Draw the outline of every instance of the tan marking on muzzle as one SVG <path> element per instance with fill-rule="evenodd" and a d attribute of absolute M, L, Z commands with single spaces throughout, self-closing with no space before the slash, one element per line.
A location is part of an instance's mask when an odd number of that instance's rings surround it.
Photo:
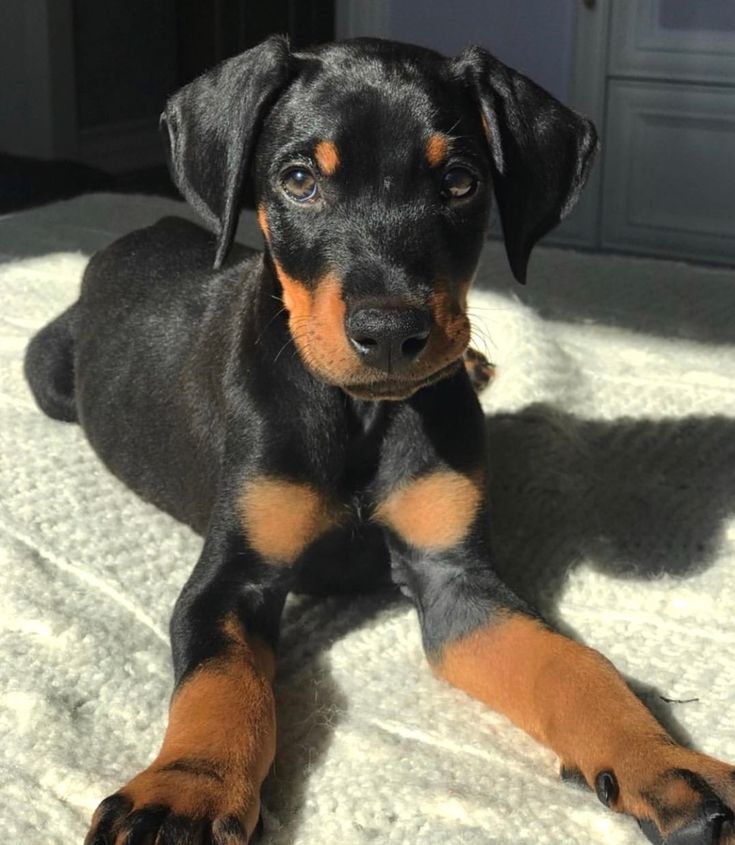
<path fill-rule="evenodd" d="M 452 290 L 449 284 L 440 282 L 436 284 L 430 300 L 430 306 L 435 326 L 422 358 L 427 361 L 437 360 L 447 363 L 460 357 L 468 346 L 470 339 L 470 323 L 466 311 L 470 280 L 458 286 L 457 290 Z"/>
<path fill-rule="evenodd" d="M 336 274 L 328 273 L 311 288 L 302 281 L 289 275 L 278 261 L 274 260 L 275 269 L 283 291 L 283 302 L 289 314 L 289 328 L 295 344 L 307 366 L 329 383 L 340 384 L 349 382 L 359 368 L 359 361 L 347 338 L 345 330 L 346 305 L 342 297 L 342 285 Z"/>

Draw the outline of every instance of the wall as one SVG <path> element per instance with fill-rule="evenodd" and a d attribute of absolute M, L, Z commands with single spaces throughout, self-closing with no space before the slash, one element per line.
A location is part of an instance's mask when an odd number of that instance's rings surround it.
<path fill-rule="evenodd" d="M 503 61 L 528 75 L 563 101 L 569 98 L 572 69 L 574 22 L 579 0 L 392 0 L 388 13 L 388 27 L 391 38 L 432 47 L 450 55 L 458 53 L 466 46 L 473 43 L 486 47 Z"/>
<path fill-rule="evenodd" d="M 157 117 L 166 98 L 176 88 L 176 44 L 177 26 L 175 0 L 73 0 L 74 28 L 74 48 L 76 64 L 76 84 L 79 124 L 81 128 Z"/>

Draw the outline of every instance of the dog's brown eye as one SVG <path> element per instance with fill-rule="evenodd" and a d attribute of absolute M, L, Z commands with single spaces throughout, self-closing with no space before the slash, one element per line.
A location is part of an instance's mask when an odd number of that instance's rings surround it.
<path fill-rule="evenodd" d="M 473 194 L 477 187 L 477 179 L 472 172 L 462 167 L 452 167 L 442 176 L 442 192 L 446 198 L 451 199 L 465 198 Z"/>
<path fill-rule="evenodd" d="M 306 167 L 293 167 L 286 170 L 281 177 L 281 184 L 284 191 L 289 197 L 300 202 L 305 202 L 311 200 L 316 196 L 317 190 L 317 184 L 314 174 Z"/>

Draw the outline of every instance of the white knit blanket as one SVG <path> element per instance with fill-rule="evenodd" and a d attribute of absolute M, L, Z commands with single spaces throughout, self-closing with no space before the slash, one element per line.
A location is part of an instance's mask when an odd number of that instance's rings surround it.
<path fill-rule="evenodd" d="M 498 378 L 485 397 L 494 471 L 494 526 L 500 570 L 567 630 L 610 656 L 678 734 L 708 753 L 735 760 L 735 281 L 730 273 L 662 262 L 592 256 L 540 248 L 529 275 L 529 295 L 536 297 L 545 319 L 516 297 L 498 243 L 487 247 L 478 279 L 494 286 L 471 300 L 478 344 L 498 366 Z M 88 254 L 125 231 L 150 223 L 165 213 L 187 213 L 177 202 L 101 194 L 0 219 L 0 555 L 0 649 L 0 826 L 4 842 L 43 845 L 81 843 L 90 814 L 97 803 L 150 761 L 162 736 L 171 684 L 167 623 L 172 604 L 199 552 L 200 539 L 135 497 L 101 467 L 77 426 L 50 421 L 37 410 L 22 379 L 21 360 L 28 336 L 74 299 Z M 433 678 L 424 664 L 414 612 L 404 602 L 368 597 L 351 600 L 292 600 L 286 610 L 277 687 L 280 750 L 265 795 L 264 819 L 268 845 L 399 843 L 407 845 L 512 845 L 641 843 L 635 823 L 604 810 L 593 796 L 558 782 L 554 757 L 499 716 Z M 258 243 L 252 219 L 247 214 L 239 236 Z"/>

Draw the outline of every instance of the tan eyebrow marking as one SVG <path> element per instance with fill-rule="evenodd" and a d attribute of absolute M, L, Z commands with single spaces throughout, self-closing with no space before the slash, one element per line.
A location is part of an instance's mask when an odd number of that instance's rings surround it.
<path fill-rule="evenodd" d="M 425 156 L 431 167 L 435 167 L 445 161 L 448 156 L 449 148 L 448 138 L 443 133 L 435 133 L 430 136 L 425 148 Z"/>
<path fill-rule="evenodd" d="M 322 173 L 327 176 L 333 175 L 336 171 L 340 163 L 339 153 L 334 142 L 326 140 L 318 142 L 313 153 Z"/>

